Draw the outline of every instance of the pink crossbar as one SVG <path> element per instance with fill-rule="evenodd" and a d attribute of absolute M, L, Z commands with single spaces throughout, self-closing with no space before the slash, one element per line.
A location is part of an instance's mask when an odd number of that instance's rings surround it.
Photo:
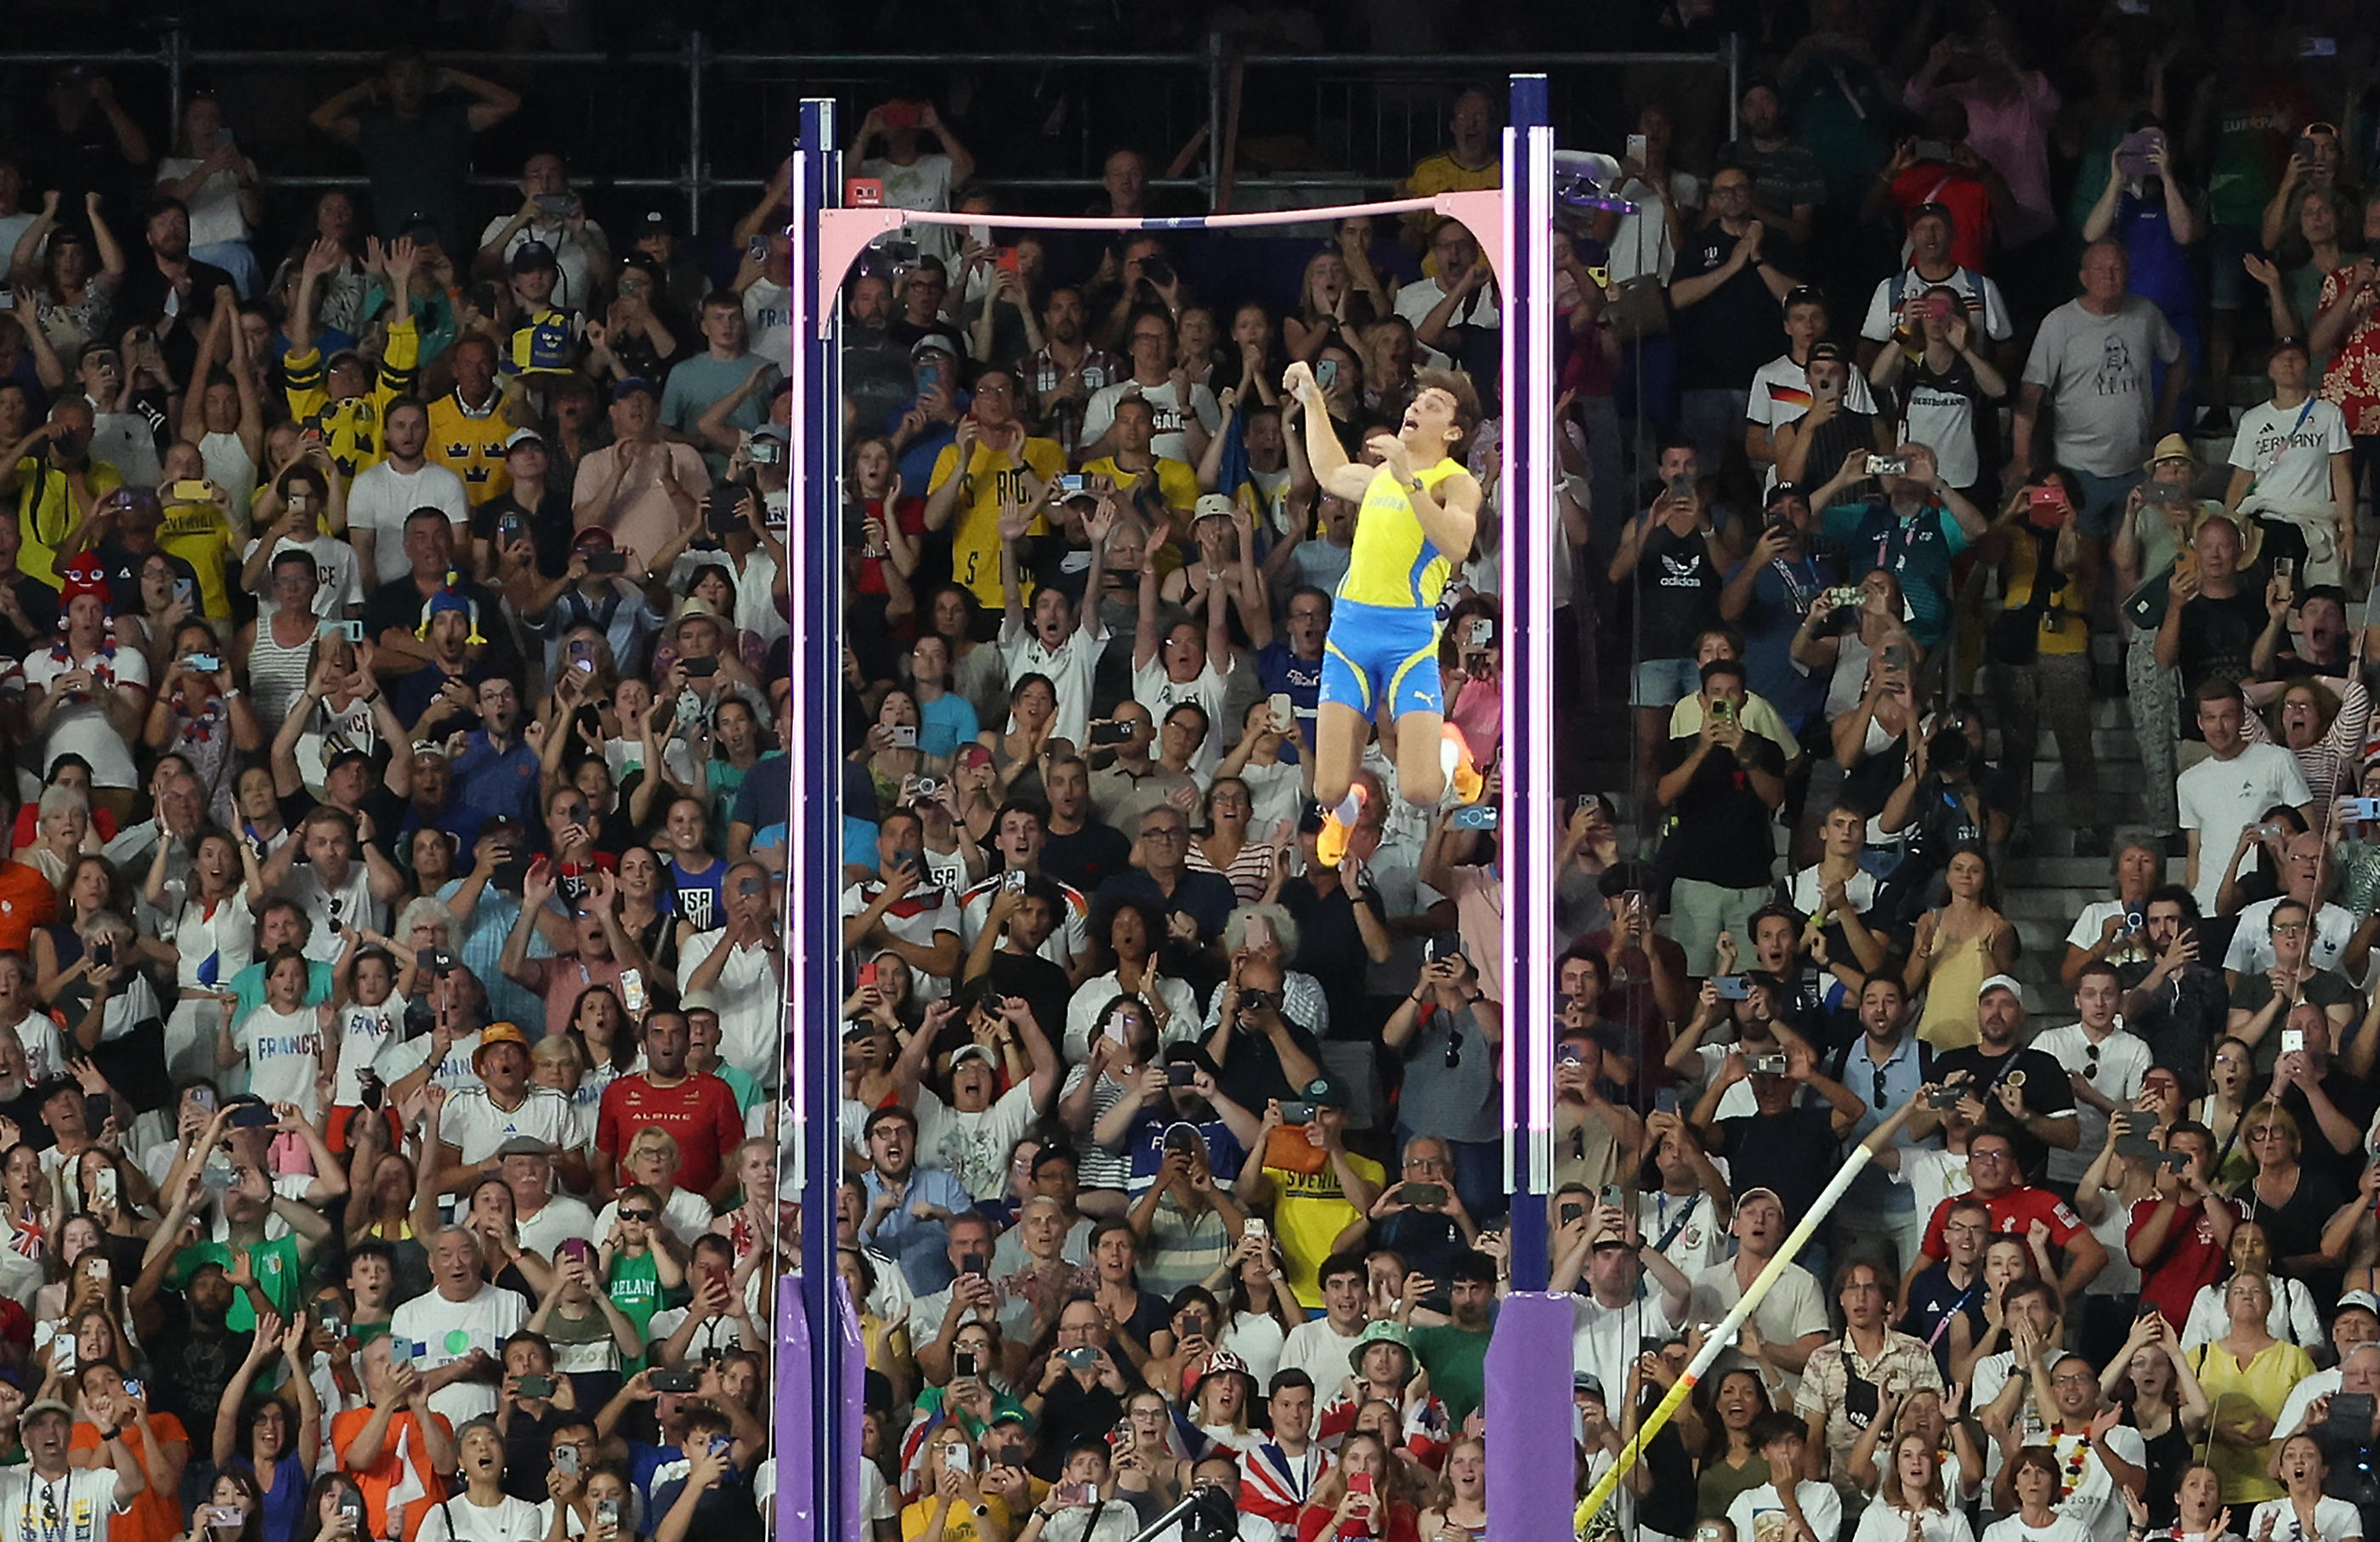
<path fill-rule="evenodd" d="M 910 210 L 887 207 L 846 207 L 820 210 L 817 249 L 819 261 L 815 311 L 823 336 L 825 322 L 836 312 L 836 298 L 851 267 L 868 243 L 913 223 L 952 226 L 988 225 L 1027 229 L 1108 231 L 1172 231 L 1268 227 L 1328 222 L 1356 214 L 1387 215 L 1430 211 L 1460 221 L 1475 233 L 1502 231 L 1503 194 L 1497 189 L 1443 192 L 1433 197 L 1289 210 L 1140 219 L 1105 216 L 1032 216 Z M 1501 240 L 1481 239 L 1482 254 L 1493 270 L 1501 268 Z"/>

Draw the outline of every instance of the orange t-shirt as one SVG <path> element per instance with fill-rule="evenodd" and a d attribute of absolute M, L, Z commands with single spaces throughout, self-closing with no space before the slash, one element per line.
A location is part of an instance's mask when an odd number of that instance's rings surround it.
<path fill-rule="evenodd" d="M 149 1480 L 149 1487 L 109 1524 L 112 1542 L 170 1542 L 183 1532 L 178 1494 L 160 1491 L 154 1457 L 145 1449 L 139 1424 L 128 1421 L 122 1427 L 122 1441 L 134 1452 Z M 100 1459 L 85 1464 L 91 1466 L 113 1466 L 104 1457 L 103 1441 L 96 1425 L 77 1420 L 71 1432 L 69 1451 L 98 1453 Z M 152 1433 L 162 1442 L 188 1442 L 188 1433 L 174 1415 L 153 1411 L 148 1418 Z"/>
<path fill-rule="evenodd" d="M 30 953 L 30 937 L 34 928 L 53 921 L 56 917 L 57 896 L 55 889 L 38 868 L 14 860 L 0 860 L 0 950 Z"/>
<path fill-rule="evenodd" d="M 331 1443 L 343 1469 L 356 1481 L 365 1499 L 370 1536 L 386 1536 L 386 1506 L 391 1493 L 405 1476 L 404 1465 L 410 1464 L 412 1480 L 422 1491 L 419 1497 L 404 1500 L 404 1540 L 411 1542 L 428 1511 L 448 1494 L 443 1478 L 431 1465 L 427 1442 L 415 1414 L 406 1410 L 391 1418 L 380 1459 L 370 1469 L 355 1469 L 346 1460 L 347 1451 L 374 1414 L 368 1406 L 335 1415 L 330 1428 Z M 451 1439 L 453 1428 L 443 1415 L 431 1414 L 439 1428 Z"/>

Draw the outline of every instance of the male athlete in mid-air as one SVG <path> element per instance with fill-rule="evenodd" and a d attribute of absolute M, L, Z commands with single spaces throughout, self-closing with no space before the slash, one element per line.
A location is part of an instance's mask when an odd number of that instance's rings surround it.
<path fill-rule="evenodd" d="M 1381 455 L 1377 467 L 1351 461 L 1338 438 L 1319 385 L 1306 363 L 1291 364 L 1282 382 L 1304 407 L 1308 460 L 1323 492 L 1359 505 L 1347 569 L 1338 589 L 1325 646 L 1316 734 L 1315 795 L 1326 813 L 1318 853 L 1326 867 L 1339 864 L 1363 806 L 1365 788 L 1355 779 L 1366 741 L 1366 721 L 1395 722 L 1393 755 L 1400 792 L 1412 804 L 1435 807 L 1451 777 L 1461 801 L 1476 802 L 1483 781 L 1458 730 L 1448 724 L 1437 657 L 1439 629 L 1436 608 L 1453 563 L 1467 556 L 1475 541 L 1482 489 L 1453 456 L 1479 422 L 1478 397 L 1466 375 L 1433 369 L 1415 372 L 1416 393 L 1396 433 L 1376 432 L 1366 447 Z"/>

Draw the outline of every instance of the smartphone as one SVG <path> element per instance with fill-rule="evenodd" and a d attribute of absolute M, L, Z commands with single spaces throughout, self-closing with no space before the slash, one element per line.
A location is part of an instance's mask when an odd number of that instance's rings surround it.
<path fill-rule="evenodd" d="M 1244 929 L 1244 944 L 1251 951 L 1273 946 L 1275 936 L 1268 918 L 1259 914 L 1248 917 Z"/>
<path fill-rule="evenodd" d="M 594 1510 L 598 1525 L 616 1530 L 620 1520 L 620 1506 L 618 1500 L 607 1499 L 597 1502 Z"/>
<path fill-rule="evenodd" d="M 1243 1237 L 1264 1237 L 1267 1232 L 1267 1222 L 1260 1217 L 1248 1217 L 1244 1220 Z"/>
<path fill-rule="evenodd" d="M 1301 1099 L 1281 1100 L 1281 1106 L 1282 1121 L 1285 1125 L 1306 1125 L 1312 1123 L 1317 1107 L 1313 1102 Z"/>
<path fill-rule="evenodd" d="M 1953 154 L 1953 146 L 1948 141 L 1920 139 L 1912 144 L 1912 154 L 1917 161 L 1949 162 Z"/>
<path fill-rule="evenodd" d="M 1572 1201 L 1561 1204 L 1558 1208 L 1558 1221 L 1563 1225 L 1569 1225 L 1584 1220 L 1585 1214 L 1585 1207 L 1582 1203 Z"/>
<path fill-rule="evenodd" d="M 540 212 L 558 218 L 567 215 L 576 208 L 577 200 L 569 193 L 540 193 L 535 196 L 535 202 Z"/>
<path fill-rule="evenodd" d="M 238 1505 L 209 1505 L 201 1507 L 205 1524 L 210 1528 L 239 1529 L 244 1526 L 246 1517 Z M 130 1390 L 131 1383 L 127 1383 L 127 1390 Z"/>
<path fill-rule="evenodd" d="M 1447 1202 L 1447 1190 L 1441 1185 L 1431 1184 L 1403 1184 L 1401 1192 L 1404 1201 L 1410 1205 L 1422 1208 L 1441 1207 Z"/>
<path fill-rule="evenodd" d="M 2119 141 L 2116 153 L 2119 173 L 2130 180 L 2155 175 L 2151 156 L 2166 141 L 2163 133 L 2152 128 L 2128 134 Z"/>
<path fill-rule="evenodd" d="M 707 678 L 715 676 L 719 669 L 719 660 L 715 657 L 682 659 L 681 667 L 688 678 Z M 915 747 L 917 730 L 912 725 L 893 728 L 894 744 L 908 747 Z M 905 733 L 907 736 L 905 744 L 903 736 Z"/>
<path fill-rule="evenodd" d="M 358 620 L 324 620 L 318 627 L 318 636 L 335 638 L 350 643 L 360 643 L 363 639 L 363 625 Z"/>
<path fill-rule="evenodd" d="M 1082 473 L 1062 473 L 1056 480 L 1059 493 L 1062 498 L 1070 498 L 1088 492 L 1087 478 Z"/>
<path fill-rule="evenodd" d="M 1367 1498 L 1373 1497 L 1375 1493 L 1374 1478 L 1369 1472 L 1354 1472 L 1347 1475 L 1347 1487 L 1350 1492 L 1362 1495 Z"/>
<path fill-rule="evenodd" d="M 1491 619 L 1477 616 L 1467 624 L 1466 631 L 1467 646 L 1474 649 L 1487 648 L 1492 644 L 1494 634 L 1494 625 Z"/>
<path fill-rule="evenodd" d="M 90 950 L 90 958 L 93 968 L 108 968 L 113 966 L 115 961 L 115 950 L 113 941 L 103 941 L 92 943 Z"/>
<path fill-rule="evenodd" d="M 1002 876 L 1002 888 L 1005 892 L 1020 892 L 1025 887 L 1028 876 L 1022 869 L 1014 869 Z"/>
<path fill-rule="evenodd" d="M 892 743 L 894 747 L 913 748 L 917 746 L 918 730 L 913 725 L 893 725 L 890 731 Z M 698 662 L 706 662 L 711 663 L 713 669 L 703 673 L 708 674 L 715 672 L 716 660 L 709 661 L 686 661 L 689 665 Z M 689 667 L 689 674 L 693 673 Z"/>
<path fill-rule="evenodd" d="M 1921 315 L 1933 320 L 1945 321 L 1950 318 L 1954 302 L 1949 297 L 1935 295 L 1920 297 L 1918 309 Z"/>
<path fill-rule="evenodd" d="M 1655 1097 L 1655 1111 L 1669 1113 L 1677 1113 L 1680 1104 L 1679 1089 L 1671 1086 L 1656 1089 Z"/>
<path fill-rule="evenodd" d="M 519 1378 L 517 1396 L 527 1399 L 544 1399 L 552 1397 L 556 1387 L 552 1377 L 542 1375 L 528 1375 Z"/>
<path fill-rule="evenodd" d="M 170 491 L 171 501 L 177 503 L 206 503 L 212 501 L 212 490 L 206 480 L 183 479 L 174 481 Z"/>
<path fill-rule="evenodd" d="M 998 247 L 992 252 L 994 265 L 998 272 L 1014 273 L 1021 271 L 1017 249 L 1013 247 Z"/>
<path fill-rule="evenodd" d="M 1168 1087 L 1178 1088 L 1187 1088 L 1195 1087 L 1198 1069 L 1196 1064 L 1188 1062 L 1175 1062 L 1168 1063 L 1167 1070 Z"/>
<path fill-rule="evenodd" d="M 1332 358 L 1325 358 L 1316 363 L 1315 371 L 1318 386 L 1326 391 L 1334 388 L 1337 382 L 1339 374 L 1339 361 Z"/>
<path fill-rule="evenodd" d="M 1078 1346 L 1061 1352 L 1059 1357 L 1069 1368 L 1076 1370 L 1090 1370 L 1098 1366 L 1099 1357 L 1099 1351 L 1088 1346 Z"/>
<path fill-rule="evenodd" d="M 1499 828 L 1500 816 L 1497 806 L 1490 804 L 1466 805 L 1454 810 L 1449 819 L 1449 826 L 1453 829 L 1475 831 L 1492 831 Z"/>
<path fill-rule="evenodd" d="M 1292 731 L 1294 723 L 1294 702 L 1287 693 L 1274 693 L 1267 699 L 1271 729 L 1276 733 L 1286 734 Z"/>
<path fill-rule="evenodd" d="M 416 1357 L 412 1340 L 399 1336 L 392 1336 L 389 1340 L 391 1363 L 393 1367 L 409 1366 Z"/>
<path fill-rule="evenodd" d="M 978 1375 L 978 1357 L 973 1351 L 953 1351 L 953 1362 L 954 1378 L 972 1378 Z"/>
<path fill-rule="evenodd" d="M 553 1449 L 552 1452 L 552 1463 L 555 1471 L 568 1476 L 577 1475 L 579 1469 L 578 1454 L 576 1446 L 563 1445 Z"/>
<path fill-rule="evenodd" d="M 1750 985 L 1746 977 L 1739 975 L 1715 977 L 1713 982 L 1719 999 L 1729 1001 L 1743 1001 L 1749 999 Z"/>
<path fill-rule="evenodd" d="M 108 1093 L 88 1095 L 83 1102 L 87 1129 L 94 1135 L 113 1117 L 113 1099 Z"/>
<path fill-rule="evenodd" d="M 1751 1058 L 1747 1063 L 1747 1070 L 1754 1075 L 1783 1075 L 1788 1074 L 1790 1066 L 1788 1057 L 1781 1055 L 1764 1055 Z"/>
<path fill-rule="evenodd" d="M 117 1171 L 113 1166 L 102 1168 L 94 1177 L 93 1196 L 96 1202 L 115 1205 L 119 1200 L 119 1180 Z"/>
<path fill-rule="evenodd" d="M 244 1103 L 233 1111 L 229 1123 L 233 1128 L 267 1128 L 275 1123 L 277 1117 L 269 1104 L 259 1102 Z"/>
<path fill-rule="evenodd" d="M 1859 608 L 1864 602 L 1864 592 L 1859 587 L 1855 586 L 1836 586 L 1828 589 L 1826 592 L 1830 604 L 1838 610 Z"/>
<path fill-rule="evenodd" d="M 350 1529 L 359 1532 L 363 1523 L 364 1508 L 360 1497 L 353 1494 L 341 1495 L 337 1504 L 338 1514 Z M 575 1459 L 575 1448 L 565 1448 L 570 1450 Z"/>
<path fill-rule="evenodd" d="M 896 100 L 886 103 L 880 111 L 880 120 L 886 129 L 909 129 L 917 127 L 921 121 L 921 109 L 917 103 Z"/>
<path fill-rule="evenodd" d="M 588 553 L 586 564 L 586 572 L 597 575 L 620 575 L 625 573 L 626 566 L 626 554 L 617 551 L 598 551 Z"/>
<path fill-rule="evenodd" d="M 202 652 L 195 652 L 187 656 L 186 662 L 195 672 L 211 674 L 222 669 L 222 662 L 217 655 Z"/>
<path fill-rule="evenodd" d="M 2337 819 L 2350 822 L 2372 822 L 2380 820 L 2380 797 L 2348 797 L 2338 799 L 2335 806 Z"/>
<path fill-rule="evenodd" d="M 1626 135 L 1625 147 L 1625 157 L 1641 166 L 1645 162 L 1648 147 L 1647 137 L 1643 133 Z"/>
<path fill-rule="evenodd" d="M 1051 1497 L 1059 1502 L 1062 1508 L 1075 1508 L 1088 1506 L 1095 1502 L 1096 1492 L 1090 1484 L 1058 1484 L 1051 1491 Z"/>
<path fill-rule="evenodd" d="M 1566 1042 L 1557 1046 L 1556 1058 L 1557 1065 L 1575 1065 L 1583 1063 L 1583 1053 L 1575 1044 Z"/>
<path fill-rule="evenodd" d="M 1904 645 L 1897 641 L 1888 643 L 1883 650 L 1884 665 L 1889 669 L 1905 669 L 1907 665 L 1907 651 Z"/>
<path fill-rule="evenodd" d="M 731 483 L 713 487 L 706 495 L 704 502 L 704 517 L 707 529 L 714 536 L 724 537 L 748 528 L 744 516 L 744 491 Z M 873 556 L 883 555 L 880 552 L 870 550 L 864 554 Z"/>
<path fill-rule="evenodd" d="M 1460 931 L 1448 931 L 1435 934 L 1425 941 L 1425 962 L 1434 963 L 1448 958 L 1462 957 L 1464 953 Z"/>
<path fill-rule="evenodd" d="M 1094 722 L 1088 726 L 1087 741 L 1092 747 L 1115 746 L 1129 742 L 1133 736 L 1133 724 L 1111 721 Z"/>
<path fill-rule="evenodd" d="M 2285 1054 L 2302 1053 L 2305 1048 L 2305 1030 L 2294 1028 L 2283 1028 L 2280 1037 L 2280 1053 Z"/>
<path fill-rule="evenodd" d="M 1910 462 L 1908 456 L 1894 455 L 1871 455 L 1866 457 L 1864 467 L 1867 477 L 1895 476 L 1905 475 L 1909 469 Z"/>
<path fill-rule="evenodd" d="M 2328 58 L 2337 56 L 2338 44 L 2336 37 L 2308 36 L 2301 40 L 2299 55 L 2302 58 Z M 2368 1406 L 2364 1417 L 2364 1427 L 2369 1428 L 2370 1415 Z M 2336 1416 L 2336 1404 L 2334 1404 L 2334 1416 Z M 2370 1401 L 2368 1396 L 2365 1400 L 2367 1405 Z"/>
<path fill-rule="evenodd" d="M 620 978 L 624 1002 L 626 1011 L 633 1014 L 644 1013 L 648 1004 L 648 996 L 644 980 L 640 971 L 634 969 L 623 970 Z"/>
<path fill-rule="evenodd" d="M 699 1388 L 699 1376 L 698 1372 L 683 1367 L 672 1367 L 654 1370 L 650 1378 L 650 1384 L 656 1391 L 678 1394 L 692 1393 Z"/>

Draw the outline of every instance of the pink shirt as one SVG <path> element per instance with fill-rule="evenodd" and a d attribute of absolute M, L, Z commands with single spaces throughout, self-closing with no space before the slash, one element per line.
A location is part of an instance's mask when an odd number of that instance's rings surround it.
<path fill-rule="evenodd" d="M 678 485 L 699 504 L 710 482 L 701 454 L 686 443 L 656 444 L 645 451 L 607 504 L 589 508 L 611 481 L 618 453 L 617 445 L 608 445 L 587 455 L 578 466 L 573 491 L 573 506 L 584 510 L 574 522 L 577 529 L 600 525 L 611 533 L 617 548 L 633 551 L 649 560 L 675 535 L 684 522 L 661 481 L 662 450 L 665 448 L 675 467 Z"/>
<path fill-rule="evenodd" d="M 1501 1003 L 1501 961 L 1503 954 L 1503 897 L 1501 880 L 1495 869 L 1487 866 L 1467 866 L 1451 868 L 1447 896 L 1456 904 L 1459 930 L 1463 941 L 1466 956 L 1478 975 L 1480 990 L 1487 999 Z"/>
<path fill-rule="evenodd" d="M 1972 82 L 1938 87 L 1934 94 L 1959 100 L 1966 109 L 1969 126 L 1968 144 L 2004 176 L 2018 208 L 1999 232 L 2008 245 L 2019 245 L 2056 228 L 2058 221 L 2048 182 L 2048 135 L 2060 107 L 2060 98 L 2045 75 L 2035 70 L 2023 78 L 2019 94 L 1998 106 L 1985 100 Z M 1928 98 L 1912 81 L 1904 93 L 1907 105 L 1921 112 Z"/>

